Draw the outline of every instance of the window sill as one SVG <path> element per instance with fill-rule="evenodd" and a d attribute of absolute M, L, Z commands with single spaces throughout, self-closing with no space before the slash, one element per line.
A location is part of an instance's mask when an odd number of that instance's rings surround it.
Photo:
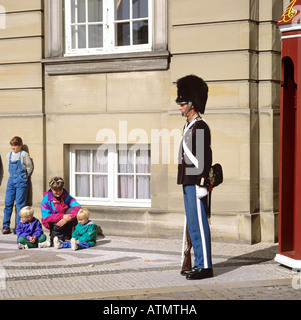
<path fill-rule="evenodd" d="M 138 53 L 134 53 L 102 55 L 68 57 L 50 58 L 43 59 L 42 62 L 45 67 L 45 73 L 51 76 L 56 75 L 88 74 L 93 73 L 108 73 L 121 72 L 142 71 L 165 70 L 169 69 L 170 57 L 170 52 L 166 50 L 156 51 Z"/>
<path fill-rule="evenodd" d="M 99 206 L 122 207 L 141 208 L 150 208 L 151 206 L 151 200 L 131 200 L 121 199 L 113 201 L 108 200 L 98 201 L 96 199 L 92 200 L 86 198 L 76 197 L 77 200 L 83 205 L 94 205 Z"/>

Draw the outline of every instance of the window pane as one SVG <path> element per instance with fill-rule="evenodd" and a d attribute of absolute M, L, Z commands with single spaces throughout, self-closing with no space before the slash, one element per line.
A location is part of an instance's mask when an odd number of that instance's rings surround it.
<path fill-rule="evenodd" d="M 115 0 L 115 4 L 116 20 L 123 20 L 130 19 L 130 0 Z"/>
<path fill-rule="evenodd" d="M 119 176 L 118 179 L 118 198 L 134 198 L 134 176 Z"/>
<path fill-rule="evenodd" d="M 151 195 L 150 194 L 150 176 L 138 176 L 137 179 L 136 184 L 137 192 L 136 190 L 137 198 L 138 199 L 150 199 Z"/>
<path fill-rule="evenodd" d="M 130 23 L 118 23 L 116 27 L 117 27 L 117 42 L 117 46 L 125 46 L 130 45 Z"/>
<path fill-rule="evenodd" d="M 75 0 L 71 0 L 71 23 L 75 23 Z"/>
<path fill-rule="evenodd" d="M 128 150 L 130 151 L 124 150 L 119 150 L 118 168 L 118 172 L 121 173 L 134 173 L 134 154 L 135 156 L 134 150 Z"/>
<path fill-rule="evenodd" d="M 148 42 L 148 21 L 140 21 L 138 22 L 134 22 L 133 25 L 133 43 L 134 45 L 141 44 L 147 44 Z"/>
<path fill-rule="evenodd" d="M 148 17 L 148 0 L 133 0 L 133 18 L 135 19 L 140 18 L 144 18 Z"/>
<path fill-rule="evenodd" d="M 91 22 L 102 22 L 103 20 L 103 0 L 88 0 L 88 21 Z"/>
<path fill-rule="evenodd" d="M 90 195 L 90 184 L 89 175 L 76 175 L 76 197 L 89 197 Z"/>
<path fill-rule="evenodd" d="M 86 48 L 86 26 L 78 26 L 78 48 Z"/>
<path fill-rule="evenodd" d="M 93 172 L 96 173 L 107 173 L 108 171 L 108 150 L 104 150 L 101 149 L 93 151 Z"/>
<path fill-rule="evenodd" d="M 108 180 L 107 176 L 93 176 L 93 197 L 107 198 L 108 196 Z"/>
<path fill-rule="evenodd" d="M 90 172 L 90 151 L 88 150 L 77 150 L 76 153 L 76 172 Z"/>
<path fill-rule="evenodd" d="M 88 47 L 91 48 L 98 48 L 103 47 L 103 26 L 101 25 L 93 25 L 88 27 L 89 29 L 89 43 Z"/>
<path fill-rule="evenodd" d="M 148 150 L 138 150 L 136 154 L 136 172 L 139 173 L 150 173 L 150 151 Z"/>
<path fill-rule="evenodd" d="M 78 23 L 86 22 L 86 11 L 85 0 L 78 0 L 77 13 Z"/>
<path fill-rule="evenodd" d="M 76 49 L 76 42 L 77 32 L 77 28 L 76 26 L 72 26 L 71 29 L 72 45 L 71 44 L 72 49 Z"/>

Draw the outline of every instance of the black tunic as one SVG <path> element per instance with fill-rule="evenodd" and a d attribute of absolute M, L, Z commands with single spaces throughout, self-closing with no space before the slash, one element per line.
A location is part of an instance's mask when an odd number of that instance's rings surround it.
<path fill-rule="evenodd" d="M 206 122 L 201 118 L 197 117 L 190 129 L 188 129 L 185 133 L 185 129 L 188 124 L 184 127 L 184 133 L 182 141 L 180 145 L 179 153 L 178 166 L 178 172 L 177 183 L 185 185 L 192 185 L 207 186 L 208 182 L 209 171 L 211 167 L 212 163 L 211 137 L 210 130 Z M 194 161 L 190 159 L 188 154 L 184 152 L 183 143 L 184 138 L 187 146 L 195 158 L 198 162 L 198 168 L 193 163 Z"/>

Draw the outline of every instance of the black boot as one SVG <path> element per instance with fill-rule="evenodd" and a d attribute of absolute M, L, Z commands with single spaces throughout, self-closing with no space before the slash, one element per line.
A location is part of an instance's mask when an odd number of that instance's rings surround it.
<path fill-rule="evenodd" d="M 208 268 L 206 269 L 197 269 L 193 272 L 189 274 L 187 274 L 186 279 L 189 280 L 198 280 L 202 279 L 209 278 L 213 277 L 213 270 L 212 268 Z"/>
<path fill-rule="evenodd" d="M 196 271 L 197 270 L 199 269 L 195 266 L 191 269 L 189 270 L 181 270 L 181 272 L 180 272 L 182 276 L 187 276 L 187 275 L 192 273 Z"/>

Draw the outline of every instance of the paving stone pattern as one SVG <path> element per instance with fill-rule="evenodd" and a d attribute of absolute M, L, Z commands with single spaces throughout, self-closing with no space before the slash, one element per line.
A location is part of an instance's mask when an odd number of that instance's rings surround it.
<path fill-rule="evenodd" d="M 180 240 L 146 239 L 110 236 L 98 239 L 96 247 L 75 251 L 68 249 L 58 249 L 53 248 L 18 250 L 15 235 L 4 235 L 0 234 L 0 299 L 44 299 L 119 300 L 270 300 L 301 300 L 301 273 L 278 264 L 274 259 L 277 252 L 277 244 L 262 243 L 255 245 L 246 245 L 223 243 L 212 243 L 214 277 L 209 279 L 190 281 L 180 275 L 180 267 L 182 243 Z"/>

